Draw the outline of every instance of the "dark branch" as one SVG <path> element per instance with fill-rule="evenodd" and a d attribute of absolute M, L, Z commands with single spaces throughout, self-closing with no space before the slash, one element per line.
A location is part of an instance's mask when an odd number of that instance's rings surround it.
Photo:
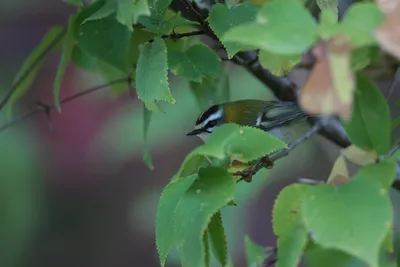
<path fill-rule="evenodd" d="M 197 18 L 197 22 L 198 20 L 204 27 L 205 23 L 204 16 L 202 15 L 200 10 L 195 3 L 193 4 L 189 1 L 191 0 L 181 0 L 186 6 L 189 10 L 195 14 Z"/>
<path fill-rule="evenodd" d="M 185 37 L 187 37 L 201 35 L 205 34 L 205 32 L 201 30 L 197 30 L 199 31 L 195 31 L 183 33 L 174 33 L 174 32 L 170 34 L 165 34 L 161 36 L 161 38 L 166 39 L 170 39 L 174 40 L 179 39 Z"/>
<path fill-rule="evenodd" d="M 10 121 L 0 126 L 0 133 L 5 130 L 12 125 L 13 125 L 35 115 L 42 112 L 46 113 L 48 120 L 50 117 L 50 112 L 57 107 L 54 105 L 50 105 L 40 104 L 34 108 L 14 118 Z M 117 79 L 109 82 L 109 83 L 90 88 L 82 91 L 73 95 L 67 97 L 61 100 L 60 103 L 62 105 L 81 97 L 99 90 L 107 88 L 112 85 L 123 83 L 127 83 L 129 87 L 130 78 L 123 78 L 121 79 Z"/>
<path fill-rule="evenodd" d="M 14 84 L 10 90 L 9 90 L 4 98 L 0 103 L 0 111 L 5 107 L 9 100 L 16 90 L 35 68 L 44 58 L 58 43 L 64 36 L 67 30 L 63 29 L 53 40 L 46 48 L 32 63 L 27 69 Z"/>

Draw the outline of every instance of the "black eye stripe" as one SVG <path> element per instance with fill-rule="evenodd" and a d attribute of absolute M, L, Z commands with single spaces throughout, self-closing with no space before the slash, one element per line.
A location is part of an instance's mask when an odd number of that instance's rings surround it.
<path fill-rule="evenodd" d="M 217 125 L 217 120 L 214 120 L 207 122 L 207 124 L 203 127 L 207 129 L 208 128 L 209 128 L 213 127 Z"/>
<path fill-rule="evenodd" d="M 218 105 L 214 105 L 209 108 L 209 109 L 205 111 L 201 114 L 200 115 L 197 120 L 196 123 L 196 124 L 200 124 L 204 122 L 207 118 L 218 111 L 219 110 Z"/>

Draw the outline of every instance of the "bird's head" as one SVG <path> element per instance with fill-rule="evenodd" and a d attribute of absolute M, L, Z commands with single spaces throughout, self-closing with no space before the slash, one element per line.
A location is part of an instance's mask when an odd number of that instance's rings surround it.
<path fill-rule="evenodd" d="M 208 137 L 212 132 L 215 128 L 223 124 L 224 122 L 224 113 L 223 106 L 221 105 L 213 105 L 199 115 L 196 121 L 195 127 L 193 131 L 187 133 L 187 136 L 191 136 L 195 135 L 199 137 L 204 141 L 206 141 Z"/>

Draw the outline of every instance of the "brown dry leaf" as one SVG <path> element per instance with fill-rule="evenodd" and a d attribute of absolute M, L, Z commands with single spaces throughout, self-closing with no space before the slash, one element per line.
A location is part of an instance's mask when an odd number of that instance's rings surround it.
<path fill-rule="evenodd" d="M 346 120 L 350 119 L 352 110 L 353 94 L 355 86 L 354 75 L 351 66 L 351 44 L 346 35 L 337 35 L 327 41 L 323 41 L 314 48 L 313 52 L 317 61 L 302 90 L 298 101 L 304 110 L 311 114 L 332 115 L 337 115 Z"/>
<path fill-rule="evenodd" d="M 376 2 L 378 6 L 384 13 L 388 13 L 392 11 L 393 11 L 394 7 L 395 8 L 398 1 L 399 0 L 376 0 Z"/>
<path fill-rule="evenodd" d="M 349 174 L 346 162 L 344 157 L 342 156 L 344 155 L 340 155 L 336 160 L 333 166 L 327 182 L 327 183 L 332 184 L 336 183 L 339 181 L 343 181 L 347 179 L 348 182 L 349 178 Z"/>
<path fill-rule="evenodd" d="M 384 20 L 378 29 L 375 33 L 375 36 L 381 47 L 389 53 L 400 59 L 400 26 L 399 28 L 400 22 L 400 5 L 399 0 L 395 1 L 396 0 L 385 0 L 387 1 L 377 0 L 378 3 L 383 11 L 387 13 Z"/>
<path fill-rule="evenodd" d="M 377 158 L 377 156 L 376 152 L 364 150 L 354 145 L 352 145 L 342 150 L 342 155 L 351 162 L 360 166 L 363 166 L 367 164 L 375 162 Z"/>

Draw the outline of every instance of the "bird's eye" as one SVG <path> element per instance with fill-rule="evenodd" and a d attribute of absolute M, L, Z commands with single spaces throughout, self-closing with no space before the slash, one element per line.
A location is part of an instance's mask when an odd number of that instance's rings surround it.
<path fill-rule="evenodd" d="M 207 128 L 209 128 L 213 127 L 217 125 L 217 120 L 213 120 L 207 123 Z"/>

